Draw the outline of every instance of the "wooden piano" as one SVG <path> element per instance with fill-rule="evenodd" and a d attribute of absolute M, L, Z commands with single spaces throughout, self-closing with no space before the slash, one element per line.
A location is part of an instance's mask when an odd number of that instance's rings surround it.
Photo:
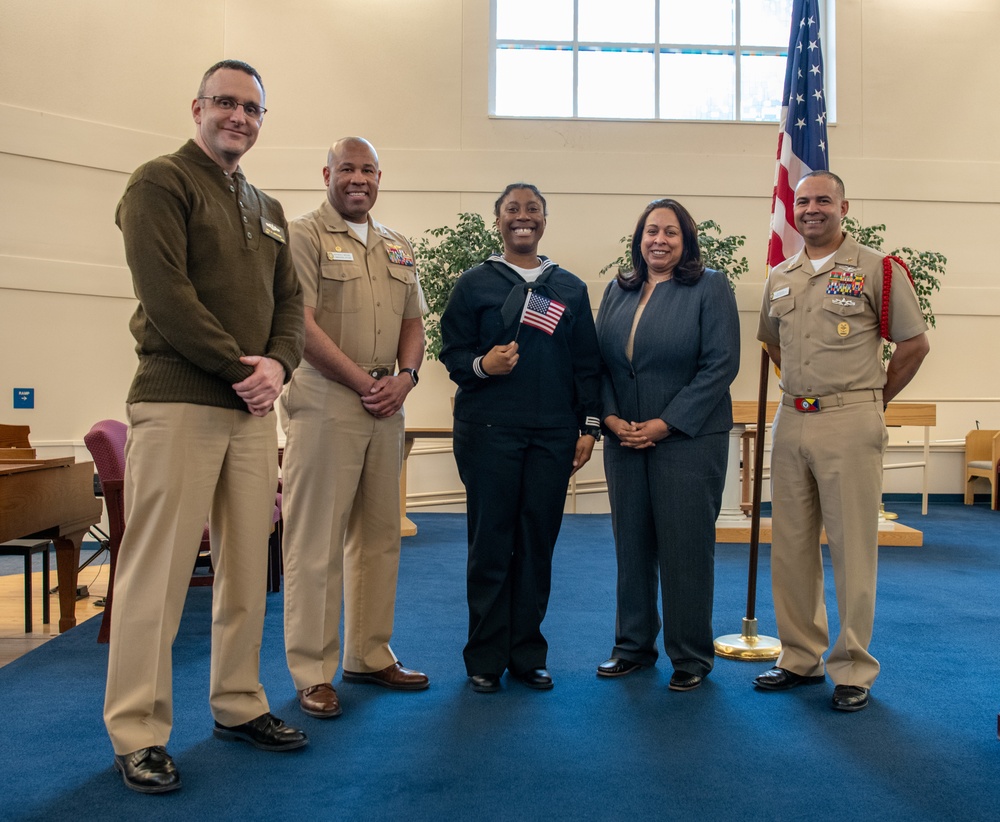
<path fill-rule="evenodd" d="M 23 456 L 27 443 L 12 447 L 0 447 L 0 542 L 31 537 L 52 538 L 56 551 L 60 607 L 59 631 L 65 631 L 76 625 L 75 611 L 78 567 L 81 543 L 89 528 L 101 520 L 103 504 L 94 494 L 94 467 L 92 462 L 76 463 L 72 457 L 49 459 L 33 459 Z M 0 426 L 9 430 L 12 426 Z"/>

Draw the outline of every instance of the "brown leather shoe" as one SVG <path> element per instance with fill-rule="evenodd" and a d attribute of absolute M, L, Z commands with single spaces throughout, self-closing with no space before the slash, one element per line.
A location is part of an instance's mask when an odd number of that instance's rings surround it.
<path fill-rule="evenodd" d="M 340 716 L 342 711 L 336 691 L 330 683 L 322 683 L 298 691 L 298 696 L 300 707 L 305 714 L 318 718 L 325 719 Z"/>
<path fill-rule="evenodd" d="M 423 673 L 405 668 L 398 661 L 380 671 L 363 673 L 344 670 L 342 674 L 342 679 L 347 682 L 367 684 L 376 684 L 394 690 L 422 690 L 427 688 L 429 684 L 428 677 Z"/>

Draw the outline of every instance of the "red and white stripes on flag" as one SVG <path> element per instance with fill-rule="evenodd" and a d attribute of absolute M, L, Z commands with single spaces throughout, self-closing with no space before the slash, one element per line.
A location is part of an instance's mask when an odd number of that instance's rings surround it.
<path fill-rule="evenodd" d="M 523 306 L 520 323 L 537 328 L 548 334 L 552 335 L 566 307 L 565 305 L 538 294 L 534 291 L 528 291 L 524 307 Z"/>
<path fill-rule="evenodd" d="M 793 209 L 794 189 L 800 179 L 811 171 L 828 170 L 827 115 L 823 76 L 823 64 L 820 40 L 820 16 L 818 0 L 793 0 L 791 28 L 783 96 L 775 178 L 772 202 L 771 231 L 768 248 L 768 265 L 772 268 L 799 251 L 804 244 L 794 224 Z"/>

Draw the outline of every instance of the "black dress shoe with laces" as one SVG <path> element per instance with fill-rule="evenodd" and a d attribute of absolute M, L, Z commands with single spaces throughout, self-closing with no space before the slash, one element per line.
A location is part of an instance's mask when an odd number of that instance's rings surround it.
<path fill-rule="evenodd" d="M 672 675 L 668 685 L 669 689 L 675 691 L 687 691 L 692 690 L 700 686 L 703 680 L 702 676 L 689 673 L 681 670 L 676 670 Z"/>
<path fill-rule="evenodd" d="M 132 790 L 142 793 L 163 793 L 181 788 L 180 775 L 172 759 L 163 746 L 154 746 L 140 749 L 124 755 L 116 755 L 114 759 L 114 768 L 122 774 L 124 784 Z"/>
<path fill-rule="evenodd" d="M 491 693 L 499 691 L 500 687 L 500 676 L 493 674 L 477 674 L 469 676 L 471 688 L 475 691 L 481 693 Z"/>
<path fill-rule="evenodd" d="M 832 705 L 835 710 L 853 712 L 864 709 L 869 703 L 869 689 L 862 686 L 836 685 L 834 691 L 832 699 Z"/>
<path fill-rule="evenodd" d="M 597 675 L 604 677 L 618 677 L 627 675 L 643 668 L 643 664 L 617 657 L 613 657 L 600 664 L 597 668 Z"/>
<path fill-rule="evenodd" d="M 546 668 L 535 668 L 516 675 L 516 678 L 523 682 L 527 687 L 538 690 L 548 690 L 553 688 L 553 681 Z"/>
<path fill-rule="evenodd" d="M 259 717 L 237 726 L 224 726 L 216 721 L 213 733 L 218 739 L 245 741 L 262 750 L 269 751 L 286 751 L 299 748 L 308 744 L 308 738 L 303 731 L 290 727 L 268 712 Z"/>
<path fill-rule="evenodd" d="M 825 675 L 807 676 L 801 675 L 779 667 L 775 667 L 754 678 L 753 684 L 757 687 L 766 690 L 778 691 L 787 690 L 802 685 L 819 684 L 825 682 Z"/>

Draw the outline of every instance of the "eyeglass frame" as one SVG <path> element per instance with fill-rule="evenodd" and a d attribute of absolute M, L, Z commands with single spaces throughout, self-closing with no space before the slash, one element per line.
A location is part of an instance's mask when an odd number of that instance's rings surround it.
<path fill-rule="evenodd" d="M 219 107 L 224 111 L 234 111 L 241 107 L 243 108 L 245 116 L 258 122 L 262 120 L 268 109 L 262 106 L 252 102 L 244 103 L 239 101 L 232 97 L 225 95 L 212 96 L 204 95 L 197 98 L 199 100 L 210 100 L 215 106 Z M 259 110 L 259 115 L 255 116 L 249 113 L 246 108 L 248 105 Z M 228 109 L 224 103 L 219 104 L 221 100 L 233 104 L 233 109 Z"/>

